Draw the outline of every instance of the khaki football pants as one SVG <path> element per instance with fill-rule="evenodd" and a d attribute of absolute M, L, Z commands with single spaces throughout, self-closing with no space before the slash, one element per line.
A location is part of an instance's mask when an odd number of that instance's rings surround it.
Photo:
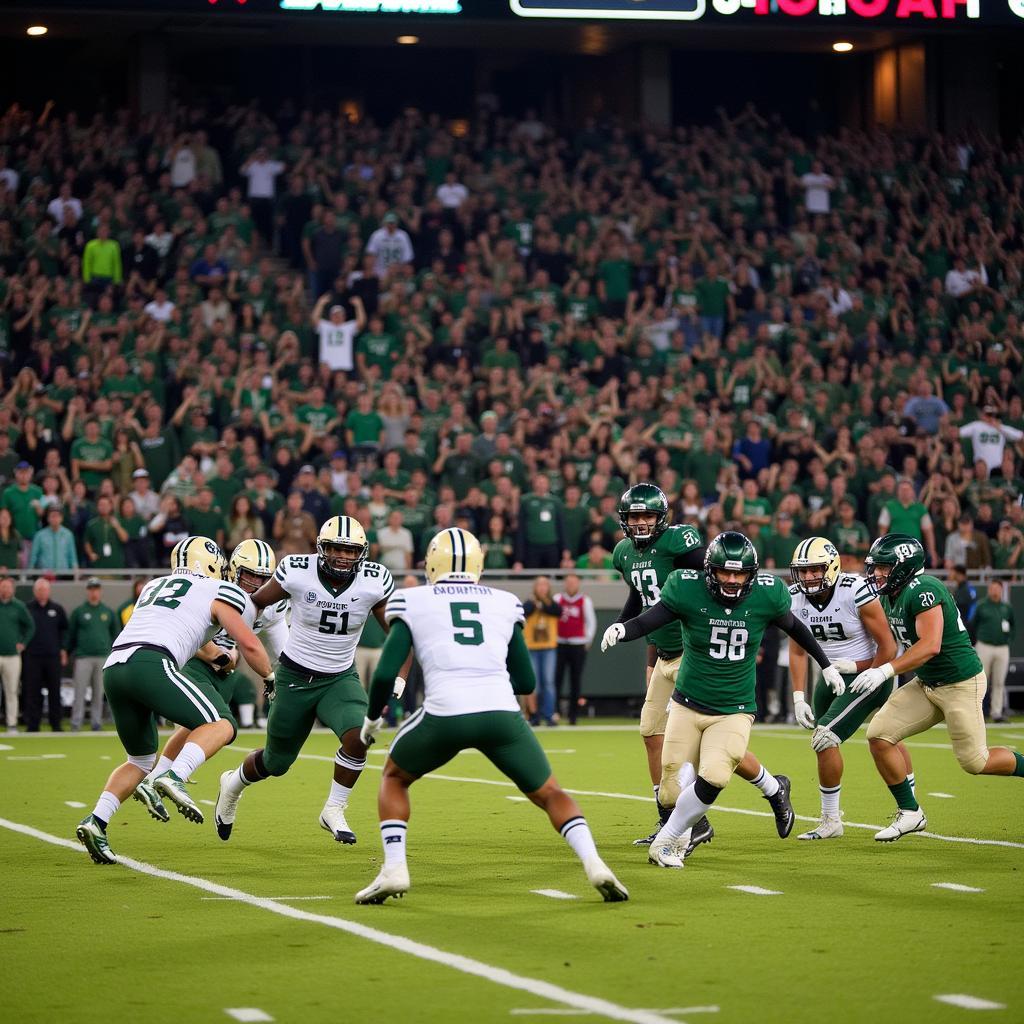
<path fill-rule="evenodd" d="M 654 665 L 641 711 L 640 722 L 640 736 L 665 735 L 669 714 L 669 705 L 675 685 L 682 659 L 681 655 L 672 661 L 666 661 L 659 658 Z"/>

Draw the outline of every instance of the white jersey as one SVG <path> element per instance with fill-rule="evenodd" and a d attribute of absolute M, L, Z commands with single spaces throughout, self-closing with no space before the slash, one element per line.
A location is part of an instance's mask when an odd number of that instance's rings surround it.
<path fill-rule="evenodd" d="M 288 632 L 287 614 L 290 607 L 290 601 L 286 599 L 258 611 L 258 616 L 253 624 L 252 628 L 262 643 L 272 664 L 278 660 L 287 640 Z M 226 650 L 232 650 L 237 646 L 234 640 L 222 628 L 213 638 L 215 643 Z"/>
<path fill-rule="evenodd" d="M 397 591 L 386 606 L 386 621 L 390 624 L 398 618 L 409 628 L 417 658 L 422 668 L 425 688 L 424 708 L 427 714 L 449 716 L 492 711 L 519 711 L 519 704 L 512 690 L 507 666 L 508 648 L 516 625 L 524 624 L 524 610 L 519 598 L 508 592 L 470 583 L 443 582 L 432 586 L 421 586 Z"/>
<path fill-rule="evenodd" d="M 180 669 L 214 634 L 217 628 L 210 613 L 213 601 L 221 601 L 238 611 L 247 625 L 252 627 L 257 612 L 248 595 L 234 583 L 210 578 L 199 574 L 179 571 L 152 581 L 144 587 L 127 624 L 118 637 L 105 665 L 124 663 L 138 645 L 156 646 L 168 651 Z"/>
<path fill-rule="evenodd" d="M 873 658 L 877 649 L 876 643 L 864 626 L 859 613 L 860 609 L 878 599 L 871 591 L 863 577 L 849 573 L 840 573 L 829 604 L 820 610 L 795 584 L 790 587 L 793 614 L 808 627 L 832 662 L 840 658 L 862 660 Z"/>
<path fill-rule="evenodd" d="M 318 572 L 316 554 L 287 556 L 279 562 L 274 578 L 291 597 L 291 622 L 283 653 L 297 665 L 319 674 L 338 674 L 352 667 L 362 629 L 374 606 L 387 599 L 395 588 L 389 569 L 379 564 L 367 561 L 362 564 L 349 584 L 336 587 Z"/>

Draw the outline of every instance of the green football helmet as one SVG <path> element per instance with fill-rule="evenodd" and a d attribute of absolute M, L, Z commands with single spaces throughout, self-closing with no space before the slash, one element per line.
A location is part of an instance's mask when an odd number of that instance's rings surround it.
<path fill-rule="evenodd" d="M 925 551 L 919 540 L 907 534 L 889 533 L 874 541 L 865 560 L 865 575 L 869 588 L 874 594 L 894 597 L 917 575 L 923 571 L 925 563 Z M 887 576 L 881 579 L 876 577 L 875 568 L 890 566 Z"/>
<path fill-rule="evenodd" d="M 704 563 L 705 583 L 712 597 L 718 602 L 730 606 L 740 603 L 751 593 L 759 568 L 758 556 L 752 543 L 745 535 L 737 531 L 725 531 L 716 536 L 707 546 Z M 721 583 L 716 575 L 718 571 L 729 571 L 744 572 L 747 578 L 741 583 Z"/>
<path fill-rule="evenodd" d="M 639 549 L 647 546 L 655 541 L 667 527 L 669 510 L 668 500 L 664 492 L 654 484 L 646 482 L 636 484 L 623 493 L 618 506 L 618 516 L 621 527 L 626 537 Z M 640 534 L 628 522 L 631 513 L 650 513 L 658 516 L 654 526 L 644 533 Z"/>

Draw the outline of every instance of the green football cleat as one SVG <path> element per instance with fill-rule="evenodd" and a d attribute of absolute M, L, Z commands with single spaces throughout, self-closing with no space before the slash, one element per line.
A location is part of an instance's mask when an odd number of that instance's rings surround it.
<path fill-rule="evenodd" d="M 169 770 L 154 780 L 154 787 L 157 793 L 172 802 L 185 819 L 200 825 L 204 823 L 204 817 L 202 811 L 185 790 L 185 784 L 173 771 Z"/>
<path fill-rule="evenodd" d="M 97 864 L 102 865 L 117 864 L 117 859 L 110 849 L 105 830 L 93 814 L 90 814 L 80 822 L 76 829 L 76 837 L 86 848 L 93 861 Z"/>
<path fill-rule="evenodd" d="M 144 779 L 137 787 L 133 794 L 133 799 L 141 803 L 153 818 L 162 822 L 169 822 L 170 815 L 152 783 Z"/>

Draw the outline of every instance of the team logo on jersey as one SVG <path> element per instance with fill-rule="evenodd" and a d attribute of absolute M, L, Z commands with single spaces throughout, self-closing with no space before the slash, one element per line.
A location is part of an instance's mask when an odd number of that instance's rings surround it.
<path fill-rule="evenodd" d="M 306 603 L 315 604 L 317 600 L 317 594 L 311 591 L 306 594 L 305 599 Z"/>
<path fill-rule="evenodd" d="M 805 607 L 801 609 L 801 616 L 806 619 L 809 615 L 809 610 Z"/>

